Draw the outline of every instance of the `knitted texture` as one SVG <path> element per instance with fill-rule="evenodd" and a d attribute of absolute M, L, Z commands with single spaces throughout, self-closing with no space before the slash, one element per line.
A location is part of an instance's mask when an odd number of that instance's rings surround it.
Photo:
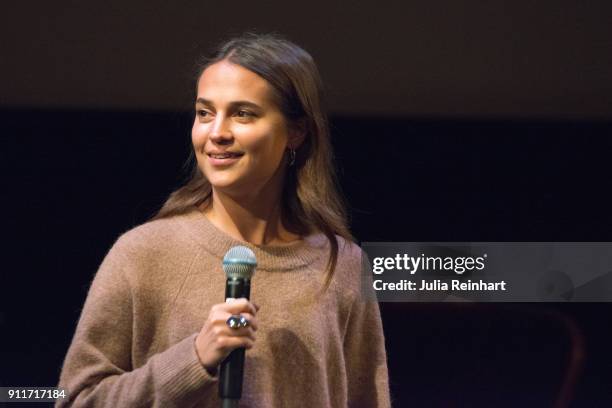
<path fill-rule="evenodd" d="M 195 350 L 195 338 L 206 320 L 211 306 L 224 301 L 225 276 L 222 269 L 222 259 L 227 250 L 236 245 L 246 245 L 254 251 L 258 266 L 252 279 L 251 300 L 262 306 L 257 315 L 259 324 L 255 346 L 246 353 L 241 407 L 386 407 L 390 405 L 384 337 L 377 303 L 365 300 L 360 291 L 361 248 L 338 237 L 340 248 L 337 268 L 330 289 L 320 294 L 330 247 L 323 234 L 314 234 L 284 246 L 256 246 L 236 240 L 217 228 L 198 210 L 186 214 L 150 222 L 135 228 L 121 236 L 106 256 L 92 283 L 73 339 L 63 365 L 59 386 L 66 389 L 69 398 L 58 402 L 55 406 L 121 407 L 219 407 L 218 381 L 201 366 Z"/>

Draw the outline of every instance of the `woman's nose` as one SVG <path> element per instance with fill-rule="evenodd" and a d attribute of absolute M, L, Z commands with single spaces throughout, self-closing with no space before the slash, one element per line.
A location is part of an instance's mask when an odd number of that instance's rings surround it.
<path fill-rule="evenodd" d="M 213 142 L 221 144 L 227 144 L 232 142 L 233 138 L 230 125 L 229 120 L 222 115 L 217 115 L 214 122 L 210 132 L 209 137 Z"/>

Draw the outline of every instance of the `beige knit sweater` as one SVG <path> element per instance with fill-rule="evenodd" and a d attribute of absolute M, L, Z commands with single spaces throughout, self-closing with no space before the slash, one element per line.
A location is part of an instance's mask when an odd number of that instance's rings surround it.
<path fill-rule="evenodd" d="M 255 253 L 258 265 L 252 281 L 251 300 L 262 306 L 258 313 L 259 329 L 255 347 L 246 353 L 245 374 L 241 407 L 386 407 L 390 405 L 385 348 L 378 303 L 364 301 L 360 291 L 360 247 L 341 241 L 338 265 L 331 287 L 321 297 L 315 298 L 323 280 L 329 245 L 323 234 L 314 234 L 301 241 L 285 246 L 254 246 L 238 241 L 216 228 L 198 210 L 187 214 L 146 223 L 121 236 L 106 256 L 91 286 L 61 373 L 60 386 L 66 388 L 69 398 L 58 402 L 56 406 L 121 407 L 219 407 L 217 378 L 211 377 L 201 365 L 195 351 L 194 340 L 207 317 L 212 304 L 224 302 L 225 276 L 221 267 L 222 257 L 234 245 L 248 245 Z"/>

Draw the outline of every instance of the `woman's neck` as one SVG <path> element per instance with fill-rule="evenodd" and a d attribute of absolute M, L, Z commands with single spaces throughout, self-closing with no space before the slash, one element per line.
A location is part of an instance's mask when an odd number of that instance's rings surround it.
<path fill-rule="evenodd" d="M 282 222 L 282 215 L 278 197 L 273 197 L 269 195 L 262 195 L 236 198 L 213 189 L 211 199 L 206 206 L 201 209 L 204 214 L 215 226 L 236 239 L 258 245 L 268 245 L 273 244 L 280 245 L 300 239 L 300 236 L 287 231 Z"/>

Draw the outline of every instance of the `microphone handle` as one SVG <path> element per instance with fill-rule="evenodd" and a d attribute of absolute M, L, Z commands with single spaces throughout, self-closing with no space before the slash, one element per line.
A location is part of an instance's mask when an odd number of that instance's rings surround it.
<path fill-rule="evenodd" d="M 223 399 L 236 400 L 235 402 L 241 398 L 242 390 L 244 361 L 245 357 L 245 348 L 239 348 L 232 351 L 221 364 L 219 378 L 219 396 Z M 226 293 L 225 291 L 226 300 L 230 298 L 236 299 L 243 297 L 249 299 L 250 295 L 250 280 L 242 279 L 227 279 L 226 284 Z M 230 401 L 224 401 L 224 404 L 231 403 Z"/>
<path fill-rule="evenodd" d="M 232 279 L 226 279 L 226 289 L 225 294 L 226 300 L 229 298 L 233 298 L 235 299 L 243 297 L 249 300 L 250 294 L 250 280 L 244 279 L 239 279 L 236 278 Z"/>

